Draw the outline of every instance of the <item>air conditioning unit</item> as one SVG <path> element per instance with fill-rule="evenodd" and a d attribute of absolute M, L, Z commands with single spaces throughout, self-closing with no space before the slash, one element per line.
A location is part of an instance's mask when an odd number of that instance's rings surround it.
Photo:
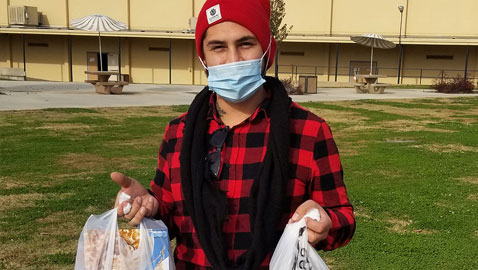
<path fill-rule="evenodd" d="M 197 21 L 197 17 L 191 17 L 189 20 L 189 28 L 190 30 L 194 30 L 195 32 Z"/>
<path fill-rule="evenodd" d="M 30 26 L 38 25 L 39 21 L 38 11 L 37 7 L 29 6 L 10 6 L 8 7 L 9 17 L 9 24 L 14 25 L 32 25 Z"/>

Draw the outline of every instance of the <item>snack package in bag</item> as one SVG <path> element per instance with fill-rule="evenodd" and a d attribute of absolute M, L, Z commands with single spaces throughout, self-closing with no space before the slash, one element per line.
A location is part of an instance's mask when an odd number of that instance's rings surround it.
<path fill-rule="evenodd" d="M 307 230 L 305 219 L 306 216 L 316 220 L 320 220 L 320 215 L 318 209 L 312 209 L 301 219 L 295 223 L 287 224 L 283 233 L 277 245 L 270 262 L 270 270 L 297 270 L 301 269 L 314 270 L 327 270 L 328 268 L 325 263 L 314 248 L 308 243 Z"/>
<path fill-rule="evenodd" d="M 117 210 L 116 208 L 99 215 L 91 215 L 87 221 L 82 231 L 79 241 L 76 258 L 75 266 L 75 270 L 171 270 L 175 269 L 173 258 L 170 250 L 168 230 L 164 223 L 160 220 L 153 220 L 145 217 L 137 228 L 129 229 L 119 229 L 117 219 Z"/>

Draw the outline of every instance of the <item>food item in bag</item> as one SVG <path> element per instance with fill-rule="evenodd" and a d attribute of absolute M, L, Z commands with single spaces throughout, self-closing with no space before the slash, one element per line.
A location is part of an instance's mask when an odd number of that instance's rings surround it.
<path fill-rule="evenodd" d="M 96 269 L 101 270 L 106 269 L 105 261 L 106 263 L 108 254 L 104 251 L 105 247 L 109 245 L 109 238 L 107 238 L 108 234 L 104 231 L 100 230 L 87 230 L 84 234 L 84 243 L 85 269 Z M 120 270 L 119 259 L 119 251 L 117 241 L 115 241 L 114 246 L 114 251 L 112 261 L 112 270 Z"/>
<path fill-rule="evenodd" d="M 127 270 L 131 269 L 136 270 L 172 270 L 175 268 L 173 259 L 170 252 L 168 229 L 162 221 L 143 218 L 140 224 L 137 228 L 129 229 L 119 229 L 117 219 L 116 208 L 102 214 L 90 216 L 84 227 L 79 240 L 75 265 L 75 270 Z"/>
<path fill-rule="evenodd" d="M 119 229 L 119 233 L 120 235 L 125 241 L 129 246 L 131 250 L 137 250 L 139 246 L 140 237 L 140 233 L 138 229 Z"/>

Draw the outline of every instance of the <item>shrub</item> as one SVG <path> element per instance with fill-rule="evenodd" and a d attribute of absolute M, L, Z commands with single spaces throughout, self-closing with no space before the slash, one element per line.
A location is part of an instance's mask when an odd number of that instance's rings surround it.
<path fill-rule="evenodd" d="M 302 90 L 301 90 L 299 86 L 294 85 L 291 78 L 286 79 L 280 80 L 289 95 L 302 95 L 304 94 Z"/>
<path fill-rule="evenodd" d="M 436 90 L 440 93 L 472 93 L 474 88 L 474 83 L 470 79 L 466 79 L 460 76 L 455 76 L 457 77 L 449 78 L 440 78 L 435 80 L 432 85 L 432 88 Z"/>

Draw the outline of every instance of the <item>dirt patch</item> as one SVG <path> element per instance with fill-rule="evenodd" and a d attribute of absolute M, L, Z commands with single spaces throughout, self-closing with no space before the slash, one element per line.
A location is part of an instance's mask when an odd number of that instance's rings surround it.
<path fill-rule="evenodd" d="M 391 231 L 403 234 L 408 232 L 408 228 L 407 227 L 412 224 L 412 221 L 410 220 L 404 220 L 396 218 L 390 218 L 384 221 L 391 224 L 393 226 L 389 228 Z"/>
<path fill-rule="evenodd" d="M 76 214 L 71 211 L 60 212 L 54 213 L 46 217 L 36 220 L 41 224 L 46 225 L 40 229 L 39 235 L 70 235 L 78 230 L 78 226 L 73 222 L 72 222 L 70 217 Z"/>
<path fill-rule="evenodd" d="M 437 230 L 429 229 L 417 228 L 419 229 L 411 229 L 410 227 L 413 223 L 414 222 L 410 219 L 401 219 L 393 217 L 389 218 L 384 221 L 392 225 L 389 229 L 390 231 L 395 232 L 401 234 L 409 233 L 420 234 L 428 235 L 433 234 L 438 232 Z"/>
<path fill-rule="evenodd" d="M 49 123 L 49 124 L 34 128 L 36 129 L 53 130 L 57 131 L 70 130 L 78 130 L 91 129 L 91 126 L 89 125 L 78 123 Z"/>
<path fill-rule="evenodd" d="M 339 152 L 341 157 L 343 157 L 356 156 L 361 154 L 361 150 L 363 146 L 368 142 L 364 140 L 359 140 L 355 142 L 343 142 L 338 145 Z M 335 136 L 336 140 L 339 136 Z"/>
<path fill-rule="evenodd" d="M 152 136 L 144 137 L 142 138 L 129 140 L 115 141 L 108 142 L 103 145 L 108 146 L 116 146 L 114 147 L 122 146 L 133 147 L 137 149 L 140 148 L 150 147 L 154 147 L 158 150 L 160 146 L 163 138 L 163 134 L 159 132 L 159 134 Z"/>
<path fill-rule="evenodd" d="M 47 194 L 34 193 L 30 193 L 28 194 L 24 194 L 6 195 L 0 196 L 0 211 L 29 207 L 33 207 L 35 203 L 35 200 L 39 200 L 44 199 L 49 195 Z"/>
<path fill-rule="evenodd" d="M 4 176 L 0 176 L 0 183 L 2 183 L 2 188 L 8 189 L 15 188 L 24 187 L 29 185 L 26 182 L 26 181 L 16 178 Z"/>
<path fill-rule="evenodd" d="M 443 109 L 438 108 L 434 109 L 428 108 L 405 108 L 397 107 L 385 104 L 361 104 L 359 105 L 352 105 L 349 107 L 353 108 L 384 112 L 386 113 L 410 117 L 427 118 L 431 117 L 442 118 L 449 118 L 456 115 L 457 111 L 453 110 Z M 395 102 L 406 103 L 410 103 L 409 101 L 403 100 L 398 100 Z"/>
<path fill-rule="evenodd" d="M 424 144 L 422 145 L 414 145 L 411 147 L 417 148 L 421 148 L 432 152 L 439 153 L 444 153 L 465 152 L 478 152 L 478 147 L 474 147 L 457 144 Z"/>
<path fill-rule="evenodd" d="M 97 172 L 100 171 L 105 171 L 107 167 L 120 167 L 123 169 L 130 169 L 139 168 L 139 166 L 134 163 L 132 157 L 106 158 L 95 154 L 87 153 L 72 153 L 65 155 L 58 161 L 62 166 L 71 168 L 82 171 L 86 173 L 93 171 Z"/>
<path fill-rule="evenodd" d="M 475 202 L 478 202 L 478 194 L 471 194 L 467 196 L 467 199 Z"/>
<path fill-rule="evenodd" d="M 319 254 L 322 258 L 326 264 L 329 268 L 330 269 L 345 269 L 344 263 L 342 261 L 335 259 L 337 258 L 331 257 L 325 257 L 323 254 L 319 253 Z"/>
<path fill-rule="evenodd" d="M 77 240 L 59 241 L 50 235 L 37 235 L 32 240 L 19 242 L 15 241 L 8 241 L 2 244 L 2 248 L 0 251 L 0 260 L 5 262 L 6 269 L 20 269 L 24 270 L 43 269 L 53 270 L 58 269 L 69 269 L 64 265 L 60 265 L 44 264 L 46 254 L 68 253 L 75 254 L 77 247 Z M 41 264 L 38 262 L 44 262 Z"/>
<path fill-rule="evenodd" d="M 379 127 L 389 129 L 400 132 L 421 131 L 425 131 L 441 133 L 451 133 L 455 131 L 453 131 L 444 129 L 432 128 L 426 126 L 429 124 L 434 124 L 439 122 L 431 121 L 426 121 L 408 120 L 400 119 L 402 120 L 387 121 L 383 121 L 378 123 Z"/>
<path fill-rule="evenodd" d="M 123 121 L 125 118 L 125 114 L 128 118 L 131 117 L 159 117 L 157 116 L 164 117 L 170 117 L 172 118 L 180 116 L 183 113 L 179 112 L 172 111 L 173 106 L 159 106 L 157 107 L 139 107 L 117 108 L 102 108 L 97 110 L 101 116 L 111 120 L 118 121 Z"/>
<path fill-rule="evenodd" d="M 314 108 L 308 108 L 311 112 L 326 120 L 327 122 L 334 123 L 355 123 L 367 120 L 368 118 L 363 116 L 358 113 L 343 111 L 333 110 Z"/>
<path fill-rule="evenodd" d="M 478 177 L 461 177 L 463 178 L 458 178 L 458 180 L 459 180 L 466 183 L 473 184 L 478 184 Z"/>
<path fill-rule="evenodd" d="M 412 233 L 420 234 L 429 235 L 434 234 L 439 232 L 437 230 L 425 229 L 417 229 L 412 231 L 414 232 Z"/>
<path fill-rule="evenodd" d="M 354 207 L 354 215 L 357 217 L 362 217 L 367 219 L 371 219 L 371 217 L 367 212 L 367 210 L 363 207 L 357 206 L 359 207 Z"/>

